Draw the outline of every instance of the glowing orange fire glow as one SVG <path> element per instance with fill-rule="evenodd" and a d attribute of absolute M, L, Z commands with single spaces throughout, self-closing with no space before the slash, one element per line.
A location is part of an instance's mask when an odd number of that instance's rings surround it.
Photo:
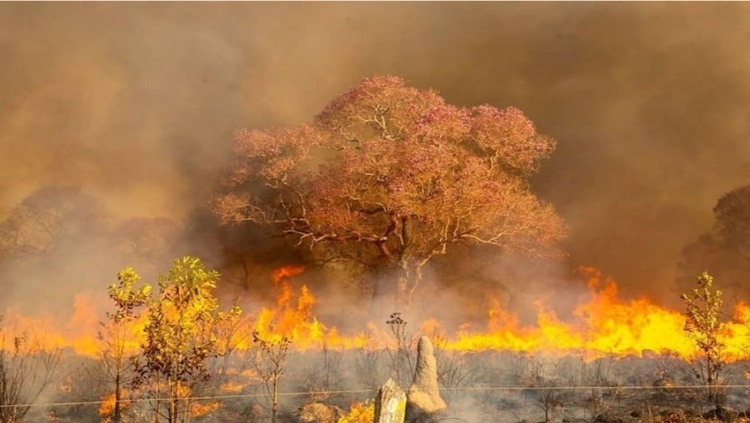
<path fill-rule="evenodd" d="M 114 392 L 112 392 L 104 397 L 101 402 L 99 408 L 98 412 L 100 416 L 104 418 L 103 421 L 108 422 L 110 421 L 109 417 L 112 417 L 115 411 L 115 398 L 116 396 Z M 120 404 L 121 410 L 125 410 L 132 404 L 128 401 L 120 400 Z"/>
<path fill-rule="evenodd" d="M 588 356 L 641 354 L 647 351 L 675 353 L 686 358 L 695 354 L 695 347 L 683 330 L 685 318 L 682 314 L 657 306 L 645 298 L 624 302 L 617 296 L 617 285 L 611 280 L 602 281 L 601 275 L 593 269 L 584 269 L 588 273 L 590 299 L 576 308 L 573 314 L 576 319 L 572 322 L 564 322 L 555 315 L 539 306 L 536 325 L 529 327 L 520 327 L 515 317 L 498 308 L 490 310 L 486 328 L 482 330 L 462 330 L 454 339 L 447 342 L 443 347 L 452 350 L 478 350 L 495 349 L 525 352 L 569 352 L 574 351 L 585 352 Z"/>
<path fill-rule="evenodd" d="M 97 338 L 98 326 L 101 309 L 94 306 L 95 302 L 87 294 L 77 294 L 74 298 L 74 311 L 69 321 L 61 325 L 58 319 L 51 315 L 29 316 L 23 314 L 13 308 L 6 310 L 3 314 L 2 329 L 5 334 L 3 347 L 8 348 L 9 336 L 21 336 L 28 342 L 33 343 L 27 347 L 49 349 L 55 346 L 72 348 L 78 354 L 88 356 L 95 356 L 102 348 Z"/>
<path fill-rule="evenodd" d="M 275 271 L 272 276 L 274 283 L 280 291 L 274 306 L 260 309 L 252 329 L 258 332 L 261 338 L 271 341 L 279 341 L 283 336 L 293 340 L 294 346 L 299 349 L 320 348 L 324 345 L 336 349 L 362 347 L 365 341 L 360 337 L 342 337 L 335 328 L 329 328 L 317 320 L 313 314 L 313 308 L 317 301 L 305 284 L 295 291 L 288 279 L 303 272 L 304 267 L 283 267 Z"/>
<path fill-rule="evenodd" d="M 115 407 L 115 393 L 111 393 L 104 398 L 101 403 L 99 409 L 99 416 L 106 417 L 110 416 L 114 413 Z"/>
<path fill-rule="evenodd" d="M 646 298 L 625 301 L 619 297 L 616 283 L 604 277 L 595 269 L 583 269 L 588 281 L 588 292 L 570 316 L 562 318 L 539 303 L 535 323 L 523 325 L 515 315 L 503 309 L 496 300 L 487 312 L 487 320 L 481 325 L 464 324 L 451 335 L 438 318 L 429 319 L 419 326 L 420 332 L 439 338 L 439 347 L 453 351 L 499 350 L 534 353 L 579 354 L 589 359 L 607 355 L 619 356 L 643 354 L 647 352 L 675 354 L 687 360 L 696 354 L 695 346 L 683 330 L 685 319 L 683 313 L 658 306 Z M 274 341 L 286 337 L 292 341 L 292 347 L 299 350 L 327 348 L 336 349 L 384 347 L 393 343 L 393 337 L 380 325 L 368 323 L 360 334 L 342 334 L 338 330 L 319 321 L 315 316 L 316 298 L 308 287 L 295 281 L 295 277 L 304 272 L 304 267 L 291 266 L 278 269 L 271 275 L 277 298 L 273 304 L 247 313 L 250 329 L 241 331 L 236 342 L 239 349 L 250 348 L 252 343 L 246 332 L 253 329 L 265 340 Z M 94 356 L 103 348 L 96 335 L 101 329 L 98 323 L 106 310 L 96 306 L 89 296 L 81 294 L 75 297 L 74 312 L 70 321 L 62 325 L 49 316 L 28 317 L 12 309 L 5 312 L 4 333 L 32 333 L 43 336 L 43 345 L 69 347 L 78 354 Z M 721 341 L 726 344 L 725 357 L 729 361 L 750 358 L 750 304 L 738 304 L 734 310 L 734 319 L 722 326 Z M 127 350 L 135 352 L 142 341 L 142 332 L 147 320 L 143 316 L 128 327 L 124 336 Z M 224 389 L 229 393 L 239 387 L 227 385 Z"/>
<path fill-rule="evenodd" d="M 220 408 L 220 404 L 217 400 L 213 402 L 206 403 L 202 403 L 196 402 L 190 403 L 190 413 L 192 417 L 199 417 L 213 412 Z"/>
<path fill-rule="evenodd" d="M 245 386 L 241 384 L 233 382 L 226 382 L 220 386 L 220 390 L 223 392 L 233 393 L 237 393 L 241 392 L 244 388 Z"/>
<path fill-rule="evenodd" d="M 486 328 L 479 330 L 464 329 L 453 338 L 441 343 L 443 348 L 459 351 L 475 351 L 491 349 L 524 352 L 570 353 L 579 352 L 591 359 L 605 355 L 640 355 L 648 351 L 658 353 L 673 353 L 687 360 L 697 353 L 694 343 L 684 332 L 685 316 L 678 312 L 661 307 L 644 298 L 624 302 L 618 296 L 616 283 L 611 280 L 604 280 L 599 272 L 593 269 L 583 269 L 589 277 L 589 300 L 579 305 L 573 313 L 576 320 L 572 322 L 563 322 L 554 314 L 539 307 L 536 326 L 520 327 L 516 317 L 495 306 L 489 313 Z M 735 318 L 733 322 L 724 323 L 719 339 L 725 344 L 724 356 L 727 361 L 750 358 L 750 309 L 746 304 L 739 304 L 735 309 Z M 431 321 L 427 329 L 434 331 L 440 329 Z"/>

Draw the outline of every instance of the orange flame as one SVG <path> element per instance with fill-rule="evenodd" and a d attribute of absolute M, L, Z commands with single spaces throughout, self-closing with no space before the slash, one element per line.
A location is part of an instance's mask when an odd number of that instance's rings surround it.
<path fill-rule="evenodd" d="M 99 408 L 99 415 L 103 417 L 107 417 L 111 416 L 114 412 L 115 408 L 115 393 L 112 393 L 103 398 Z"/>
<path fill-rule="evenodd" d="M 522 352 L 540 352 L 560 353 L 583 352 L 588 356 L 642 354 L 647 351 L 676 353 L 686 359 L 695 353 L 695 347 L 683 330 L 685 317 L 679 313 L 657 306 L 645 298 L 626 302 L 621 301 L 617 294 L 617 286 L 611 279 L 601 283 L 601 274 L 591 269 L 585 269 L 589 276 L 589 288 L 590 300 L 577 306 L 573 314 L 578 320 L 574 322 L 563 322 L 553 313 L 545 310 L 539 305 L 536 325 L 531 327 L 519 327 L 517 317 L 495 307 L 490 311 L 486 331 L 463 330 L 458 333 L 455 339 L 446 343 L 445 348 L 455 350 L 481 350 L 492 349 Z"/>
<path fill-rule="evenodd" d="M 429 319 L 419 326 L 423 334 L 440 335 L 440 348 L 456 351 L 503 350 L 529 353 L 541 352 L 563 354 L 580 354 L 589 359 L 607 355 L 641 355 L 648 352 L 673 354 L 687 360 L 696 354 L 696 348 L 684 331 L 685 317 L 682 313 L 662 307 L 645 298 L 626 301 L 619 297 L 616 283 L 593 269 L 583 269 L 589 280 L 587 295 L 568 317 L 562 318 L 546 308 L 543 303 L 536 304 L 537 311 L 535 323 L 522 325 L 519 317 L 503 309 L 496 300 L 487 312 L 487 319 L 481 326 L 465 324 L 452 334 L 447 332 L 439 319 Z M 294 284 L 294 277 L 305 271 L 300 265 L 279 268 L 271 275 L 277 293 L 275 303 L 256 312 L 247 326 L 271 342 L 286 337 L 292 341 L 292 347 L 298 350 L 328 348 L 335 349 L 383 347 L 392 343 L 394 339 L 379 325 L 368 323 L 365 328 L 369 334 L 342 334 L 338 330 L 319 321 L 314 314 L 318 301 L 306 284 Z M 96 356 L 104 347 L 97 337 L 104 314 L 103 306 L 98 308 L 90 295 L 80 294 L 75 297 L 73 317 L 65 324 L 60 324 L 50 315 L 26 316 L 13 309 L 6 311 L 3 326 L 4 334 L 29 333 L 43 336 L 42 346 L 71 347 L 77 354 Z M 725 345 L 725 359 L 729 361 L 750 358 L 750 304 L 737 304 L 732 321 L 722 325 L 720 339 Z M 136 353 L 142 342 L 146 316 L 129 323 L 123 335 L 127 351 Z M 247 336 L 249 330 L 238 330 L 238 349 L 250 348 Z"/>
<path fill-rule="evenodd" d="M 272 279 L 275 284 L 279 284 L 282 280 L 299 275 L 305 270 L 305 266 L 285 266 L 275 270 L 272 274 Z"/>
<path fill-rule="evenodd" d="M 34 347 L 48 350 L 54 347 L 71 348 L 78 354 L 93 357 L 101 350 L 97 337 L 99 316 L 101 310 L 95 306 L 91 296 L 85 293 L 81 293 L 74 296 L 74 311 L 69 321 L 62 325 L 57 318 L 50 314 L 43 314 L 36 316 L 28 316 L 21 313 L 16 309 L 12 308 L 3 313 L 2 328 L 6 334 L 23 337 L 28 341 L 35 343 Z M 9 346 L 3 345 L 4 349 Z"/>
<path fill-rule="evenodd" d="M 101 402 L 98 412 L 101 417 L 106 418 L 110 417 L 114 414 L 115 410 L 115 400 L 116 396 L 114 392 L 112 392 L 104 397 Z M 128 408 L 130 404 L 128 401 L 120 400 L 120 406 L 123 411 Z"/>
<path fill-rule="evenodd" d="M 200 417 L 207 414 L 214 412 L 220 408 L 220 404 L 217 400 L 213 402 L 206 403 L 202 403 L 196 402 L 190 403 L 190 413 L 192 417 Z"/>
<path fill-rule="evenodd" d="M 222 392 L 233 393 L 238 393 L 242 391 L 245 387 L 245 386 L 239 383 L 233 382 L 229 381 L 231 382 L 227 382 L 220 385 L 220 389 Z"/>
<path fill-rule="evenodd" d="M 684 359 L 691 359 L 697 352 L 695 345 L 683 329 L 687 318 L 681 313 L 661 307 L 644 298 L 628 301 L 621 300 L 618 296 L 616 283 L 610 279 L 604 280 L 599 272 L 593 269 L 582 269 L 589 277 L 589 300 L 577 306 L 572 315 L 578 320 L 571 322 L 561 321 L 555 314 L 545 310 L 539 305 L 536 326 L 519 326 L 517 317 L 501 309 L 497 305 L 490 310 L 485 330 L 460 330 L 455 337 L 444 342 L 443 348 L 459 351 L 473 351 L 493 349 L 521 352 L 582 353 L 588 360 L 607 355 L 621 356 L 628 355 L 640 355 L 649 352 L 674 354 Z M 734 321 L 725 323 L 719 334 L 720 341 L 725 344 L 724 360 L 733 361 L 750 357 L 750 307 L 740 303 L 735 309 Z M 428 328 L 432 332 L 440 329 L 432 321 Z"/>
<path fill-rule="evenodd" d="M 313 308 L 317 301 L 306 285 L 302 285 L 296 293 L 289 281 L 290 278 L 303 272 L 305 268 L 297 266 L 281 267 L 275 271 L 272 276 L 274 282 L 280 290 L 275 306 L 271 308 L 262 308 L 258 314 L 252 329 L 258 332 L 261 338 L 273 341 L 286 337 L 293 341 L 295 348 L 300 349 L 319 348 L 325 345 L 331 348 L 351 348 L 361 346 L 362 342 L 361 338 L 354 338 L 342 337 L 335 328 L 329 328 L 317 320 L 313 315 Z"/>

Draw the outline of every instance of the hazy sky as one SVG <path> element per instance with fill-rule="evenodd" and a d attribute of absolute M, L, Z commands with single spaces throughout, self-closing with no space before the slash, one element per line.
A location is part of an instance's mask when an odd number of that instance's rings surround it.
<path fill-rule="evenodd" d="M 679 249 L 711 225 L 713 203 L 726 192 L 750 181 L 750 4 L 746 3 L 333 3 L 0 3 L 0 215 L 37 187 L 55 183 L 78 184 L 103 198 L 115 214 L 181 217 L 205 199 L 230 147 L 235 128 L 291 125 L 310 120 L 332 98 L 371 74 L 397 74 L 419 88 L 434 88 L 456 105 L 517 106 L 528 114 L 542 132 L 557 139 L 560 146 L 533 184 L 542 197 L 552 202 L 570 225 L 569 250 L 572 262 L 600 267 L 634 292 L 668 293 Z"/>

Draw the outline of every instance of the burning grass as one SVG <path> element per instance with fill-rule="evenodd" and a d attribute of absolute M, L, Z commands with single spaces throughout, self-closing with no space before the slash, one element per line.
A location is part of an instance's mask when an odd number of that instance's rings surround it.
<path fill-rule="evenodd" d="M 486 320 L 483 324 L 467 323 L 456 326 L 445 324 L 438 318 L 427 319 L 417 325 L 420 333 L 439 338 L 442 349 L 460 352 L 475 352 L 489 350 L 566 355 L 584 352 L 588 357 L 642 355 L 649 352 L 674 354 L 686 360 L 696 356 L 695 346 L 683 330 L 686 318 L 682 313 L 662 307 L 645 298 L 626 301 L 619 298 L 616 283 L 603 277 L 594 269 L 585 269 L 589 279 L 587 295 L 568 317 L 564 318 L 547 309 L 544 304 L 537 304 L 537 317 L 533 324 L 521 324 L 517 316 L 501 307 L 496 300 L 486 314 Z M 273 279 L 278 295 L 275 302 L 248 314 L 237 326 L 226 331 L 225 348 L 246 350 L 252 347 L 251 333 L 256 330 L 263 339 L 273 340 L 285 337 L 292 339 L 294 350 L 324 349 L 396 348 L 392 334 L 382 325 L 369 322 L 362 322 L 363 330 L 357 333 L 342 333 L 335 327 L 318 320 L 314 309 L 319 300 L 305 284 L 295 286 L 292 279 L 304 271 L 302 267 L 284 267 L 274 272 Z M 15 310 L 8 310 L 4 326 L 14 333 L 43 333 L 46 344 L 72 348 L 78 354 L 96 358 L 102 345 L 97 341 L 97 316 L 103 316 L 102 307 L 94 304 L 85 295 L 76 296 L 75 309 L 71 321 L 61 324 L 50 316 L 26 316 Z M 735 319 L 722 325 L 720 339 L 726 346 L 724 357 L 728 362 L 750 358 L 750 306 L 740 303 L 734 310 Z M 134 353 L 141 344 L 145 316 L 130 323 L 127 346 Z"/>
<path fill-rule="evenodd" d="M 588 294 L 565 320 L 540 304 L 534 324 L 521 324 L 519 318 L 495 303 L 483 324 L 464 324 L 453 330 L 438 319 L 424 320 L 412 333 L 368 322 L 360 333 L 345 334 L 315 317 L 316 297 L 307 286 L 294 281 L 305 269 L 291 266 L 274 273 L 273 282 L 278 294 L 275 302 L 247 315 L 219 341 L 227 355 L 210 362 L 211 380 L 190 392 L 205 399 L 191 403 L 190 411 L 195 421 L 252 421 L 251 416 L 267 416 L 269 408 L 268 382 L 258 370 L 262 356 L 248 334 L 255 330 L 264 339 L 291 339 L 291 349 L 279 387 L 284 413 L 292 418 L 301 405 L 319 401 L 346 410 L 343 421 L 367 421 L 369 400 L 388 377 L 397 376 L 401 385 L 407 387 L 414 367 L 415 339 L 424 334 L 432 338 L 437 348 L 438 377 L 454 416 L 470 422 L 539 420 L 540 416 L 571 421 L 633 421 L 688 422 L 700 418 L 709 408 L 702 399 L 702 386 L 690 364 L 697 351 L 684 332 L 685 317 L 681 313 L 658 306 L 644 297 L 626 302 L 618 297 L 617 284 L 588 268 Z M 80 296 L 71 322 L 57 327 L 50 318 L 33 318 L 12 311 L 5 326 L 16 331 L 45 332 L 44 342 L 70 347 L 71 357 L 84 356 L 95 362 L 100 350 L 90 320 L 97 316 L 96 308 Z M 722 327 L 721 337 L 726 346 L 724 357 L 727 365 L 724 394 L 727 407 L 738 412 L 750 408 L 750 389 L 745 387 L 750 347 L 750 307 L 740 303 L 735 309 L 735 319 Z M 145 325 L 143 319 L 131 322 L 129 348 L 134 354 L 142 341 L 140 332 Z M 82 393 L 69 383 L 66 388 L 53 393 L 57 401 L 76 402 Z M 99 388 L 102 400 L 97 414 L 107 417 L 114 405 L 104 383 Z M 59 421 L 76 421 L 75 406 L 52 406 Z M 135 393 L 125 411 L 133 417 L 144 410 L 147 404 Z"/>

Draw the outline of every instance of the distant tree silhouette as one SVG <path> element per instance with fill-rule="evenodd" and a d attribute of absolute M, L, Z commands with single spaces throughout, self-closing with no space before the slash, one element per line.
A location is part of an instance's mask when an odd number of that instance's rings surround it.
<path fill-rule="evenodd" d="M 712 228 L 683 249 L 679 263 L 680 271 L 678 282 L 683 289 L 690 287 L 694 284 L 695 275 L 707 271 L 722 282 L 722 286 L 728 298 L 737 300 L 748 299 L 747 282 L 750 278 L 750 184 L 731 191 L 721 197 L 714 208 L 715 221 Z"/>

